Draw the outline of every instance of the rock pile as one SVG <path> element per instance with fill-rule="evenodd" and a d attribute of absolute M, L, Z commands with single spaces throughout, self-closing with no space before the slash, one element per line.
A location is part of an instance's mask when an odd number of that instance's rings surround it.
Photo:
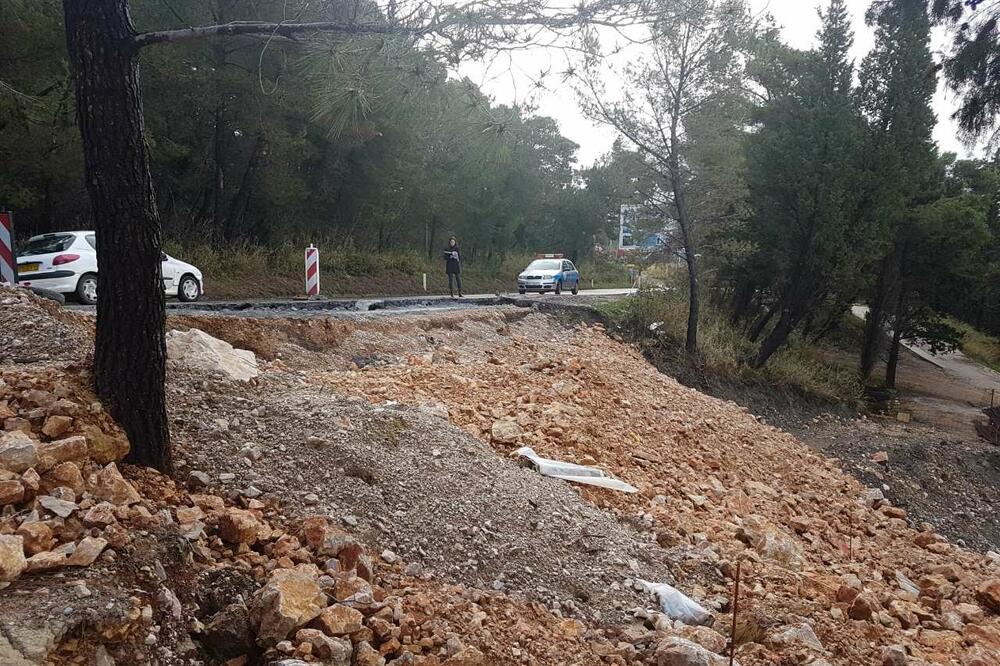
<path fill-rule="evenodd" d="M 546 457 L 599 466 L 641 489 L 635 496 L 581 487 L 581 494 L 597 505 L 620 511 L 674 552 L 686 552 L 676 576 L 686 590 L 709 607 L 726 608 L 710 601 L 730 593 L 736 559 L 743 560 L 745 607 L 766 620 L 754 621 L 739 652 L 742 663 L 882 663 L 882 645 L 894 645 L 906 663 L 1000 664 L 1000 620 L 992 604 L 1000 575 L 1000 555 L 981 556 L 958 548 L 927 525 L 909 526 L 906 511 L 842 472 L 835 462 L 816 455 L 789 435 L 762 425 L 738 405 L 710 398 L 657 373 L 638 352 L 608 338 L 600 327 L 581 328 L 571 337 L 535 315 L 490 338 L 491 350 L 478 361 L 457 361 L 433 353 L 433 345 L 449 345 L 446 333 L 435 340 L 430 350 L 395 364 L 324 373 L 325 381 L 337 390 L 364 395 L 370 400 L 445 405 L 453 421 L 505 454 L 526 445 Z M 676 663 L 704 663 L 693 656 Z M 687 653 L 683 644 L 669 652 Z"/>
<path fill-rule="evenodd" d="M 186 487 L 163 475 L 118 464 L 128 444 L 86 388 L 87 378 L 77 369 L 50 363 L 58 356 L 19 337 L 16 354 L 0 350 L 0 663 L 130 663 L 314 664 L 460 666 L 475 664 L 647 664 L 661 666 L 724 665 L 730 643 L 744 666 L 857 664 L 990 666 L 1000 662 L 1000 555 L 983 556 L 958 548 L 927 525 L 911 526 L 906 513 L 785 434 L 763 426 L 738 406 L 713 400 L 659 375 L 634 351 L 607 338 L 598 327 L 568 333 L 539 315 L 517 314 L 433 320 L 414 318 L 397 330 L 382 322 L 373 338 L 363 327 L 295 324 L 326 339 L 344 339 L 343 357 L 321 366 L 345 370 L 295 372 L 276 360 L 253 382 L 234 381 L 214 367 L 187 376 L 175 366 L 169 387 L 174 397 L 201 393 L 212 420 L 174 414 L 177 446 L 188 458 L 209 448 L 228 451 L 211 473 L 185 468 Z M 491 457 L 527 444 L 544 456 L 600 467 L 641 489 L 635 496 L 587 487 L 576 490 L 606 517 L 639 532 L 649 552 L 672 564 L 673 584 L 714 614 L 712 626 L 685 626 L 649 604 L 628 610 L 629 621 L 612 624 L 574 613 L 573 605 L 544 606 L 513 577 L 499 590 L 455 583 L 462 561 L 443 559 L 438 576 L 413 561 L 420 547 L 369 550 L 354 514 L 310 515 L 324 499 L 321 487 L 300 488 L 312 470 L 289 468 L 288 432 L 265 428 L 282 404 L 260 408 L 262 392 L 286 391 L 284 408 L 323 392 L 323 385 L 379 403 L 389 400 L 413 404 L 429 432 L 445 417 L 472 433 Z M 364 444 L 380 455 L 398 455 L 409 432 L 393 410 L 356 400 L 353 408 L 377 413 L 384 430 L 374 433 L 336 424 L 295 438 L 338 471 L 338 478 L 372 497 L 395 497 L 382 463 L 359 469 L 331 458 Z M 0 309 L 0 338 L 11 339 L 2 321 L 38 321 L 47 350 L 61 348 L 52 340 L 88 337 L 51 313 L 28 297 L 0 288 L 13 307 Z M 432 537 L 504 545 L 507 537 L 482 520 L 483 529 Z M 427 475 L 450 469 L 446 446 L 426 446 Z M 729 635 L 732 584 L 738 561 L 743 574 L 736 633 Z M 279 478 L 292 502 L 275 503 L 276 490 L 245 484 L 250 475 Z M 364 519 L 386 533 L 413 517 L 401 510 Z M 62 618 L 74 618 L 80 630 L 37 637 Z M 561 515 L 541 516 L 533 530 L 563 531 Z M 515 554 L 524 567 L 553 566 L 533 552 Z M 600 539 L 588 533 L 571 547 L 590 554 Z M 114 607 L 115 621 L 100 618 L 102 609 Z M 639 564 L 622 561 L 623 576 Z M 211 332 L 225 335 L 221 319 Z"/>
<path fill-rule="evenodd" d="M 5 373 L 0 380 L 0 509 L 0 581 L 13 581 L 23 574 L 91 565 L 110 544 L 122 542 L 120 522 L 139 498 L 134 488 L 123 478 L 115 463 L 128 454 L 128 440 L 110 424 L 99 403 L 87 401 L 86 391 L 59 373 L 34 376 Z"/>
<path fill-rule="evenodd" d="M 61 362 L 82 362 L 92 353 L 93 337 L 91 324 L 92 317 L 63 309 L 55 302 L 37 297 L 26 289 L 0 286 L 0 365 L 11 363 L 23 364 Z"/>

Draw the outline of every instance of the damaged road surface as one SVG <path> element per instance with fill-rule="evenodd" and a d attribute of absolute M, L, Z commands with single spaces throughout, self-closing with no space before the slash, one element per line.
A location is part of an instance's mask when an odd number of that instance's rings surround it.
<path fill-rule="evenodd" d="M 86 366 L 92 321 L 17 290 L 0 289 L 0 438 L 0 497 L 0 663 L 237 664 L 404 666 L 623 664 L 725 666 L 731 644 L 739 664 L 950 664 L 964 666 L 1000 664 L 1000 556 L 970 552 L 921 524 L 791 436 L 766 426 L 735 404 L 710 398 L 657 373 L 635 349 L 610 339 L 598 325 L 576 325 L 525 307 L 500 306 L 378 319 L 173 317 L 167 388 L 177 468 L 171 477 L 121 464 L 123 436 L 90 392 Z M 523 446 L 548 459 L 600 470 L 638 490 L 629 493 L 545 477 L 516 455 Z M 743 570 L 736 633 L 730 633 L 735 563 Z"/>

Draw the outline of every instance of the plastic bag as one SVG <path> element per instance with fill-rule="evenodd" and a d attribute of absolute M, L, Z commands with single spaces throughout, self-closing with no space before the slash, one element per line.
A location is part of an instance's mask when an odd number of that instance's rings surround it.
<path fill-rule="evenodd" d="M 706 625 L 711 621 L 713 616 L 705 608 L 675 588 L 665 583 L 654 583 L 640 579 L 638 581 L 648 592 L 657 596 L 662 612 L 673 620 L 678 620 L 689 626 Z"/>
<path fill-rule="evenodd" d="M 522 447 L 514 453 L 531 461 L 540 474 L 572 482 L 602 487 L 628 493 L 634 493 L 638 491 L 634 486 L 608 476 L 601 469 L 579 465 L 572 463 L 544 458 L 540 456 L 530 447 Z"/>

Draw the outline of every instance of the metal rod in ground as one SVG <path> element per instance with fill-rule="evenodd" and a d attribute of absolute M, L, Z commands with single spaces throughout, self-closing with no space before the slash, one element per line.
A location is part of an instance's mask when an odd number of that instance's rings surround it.
<path fill-rule="evenodd" d="M 736 643 L 736 633 L 738 609 L 739 590 L 741 574 L 741 560 L 737 560 L 735 579 L 735 584 L 733 600 L 733 613 L 731 635 L 731 642 L 729 660 L 729 666 L 733 666 L 735 657 Z"/>
<path fill-rule="evenodd" d="M 849 512 L 848 516 L 849 520 L 849 553 L 850 561 L 853 562 L 853 513 Z"/>

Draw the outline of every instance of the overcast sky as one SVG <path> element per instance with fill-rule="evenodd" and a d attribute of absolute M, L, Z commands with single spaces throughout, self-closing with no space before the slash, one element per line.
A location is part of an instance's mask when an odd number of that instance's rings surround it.
<path fill-rule="evenodd" d="M 565 57 L 562 53 L 536 49 L 498 60 L 489 66 L 465 66 L 460 71 L 476 82 L 499 103 L 533 103 L 537 108 L 537 113 L 555 118 L 565 136 L 579 144 L 578 162 L 586 167 L 608 150 L 615 138 L 614 130 L 593 123 L 581 114 L 574 91 L 569 85 L 561 82 L 557 73 L 566 69 Z M 770 13 L 781 28 L 784 41 L 795 48 L 806 49 L 814 45 L 819 23 L 817 7 L 826 5 L 828 0 L 748 0 L 754 11 Z M 934 135 L 940 150 L 956 152 L 963 157 L 971 154 L 956 137 L 955 126 L 951 118 L 956 102 L 940 81 L 933 107 L 939 120 Z M 870 0 L 846 0 L 852 16 L 855 36 L 853 55 L 857 65 L 874 44 L 874 33 L 864 22 L 864 14 Z M 948 42 L 942 30 L 935 29 L 932 40 L 937 59 Z M 554 72 L 541 79 L 544 87 L 540 88 L 533 85 L 547 69 Z"/>

